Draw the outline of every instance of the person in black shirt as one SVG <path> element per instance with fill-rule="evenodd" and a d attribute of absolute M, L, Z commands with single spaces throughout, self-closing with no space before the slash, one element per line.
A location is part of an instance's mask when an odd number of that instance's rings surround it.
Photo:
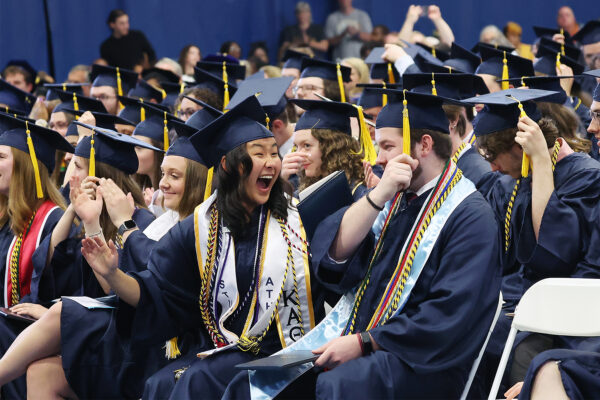
<path fill-rule="evenodd" d="M 153 64 L 156 59 L 155 51 L 144 34 L 140 31 L 129 29 L 129 17 L 123 10 L 115 9 L 110 12 L 107 23 L 112 31 L 112 35 L 101 44 L 100 51 L 101 57 L 111 66 L 134 70 L 140 70 L 148 68 Z"/>
<path fill-rule="evenodd" d="M 328 50 L 328 42 L 325 37 L 323 26 L 312 23 L 312 17 L 310 5 L 307 2 L 301 1 L 296 4 L 295 12 L 298 24 L 286 26 L 281 33 L 280 38 L 280 49 L 279 53 L 280 59 L 288 48 L 297 46 L 301 44 L 305 44 L 311 47 L 317 57 L 323 58 Z"/>

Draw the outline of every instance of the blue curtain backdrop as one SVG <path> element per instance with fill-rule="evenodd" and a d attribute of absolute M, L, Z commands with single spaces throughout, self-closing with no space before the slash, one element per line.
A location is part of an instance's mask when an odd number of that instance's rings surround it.
<path fill-rule="evenodd" d="M 81 63 L 89 64 L 99 57 L 99 44 L 111 34 L 105 22 L 110 9 L 122 8 L 129 14 L 131 28 L 144 31 L 155 49 L 158 57 L 168 56 L 176 59 L 181 48 L 190 43 L 198 45 L 204 55 L 218 51 L 221 43 L 227 40 L 234 40 L 241 44 L 244 57 L 252 41 L 266 40 L 269 46 L 271 59 L 275 59 L 281 28 L 295 22 L 294 11 L 296 0 L 107 0 L 100 1 L 83 0 L 46 0 L 54 53 L 55 76 L 60 81 L 64 80 L 71 66 Z M 524 26 L 523 41 L 529 44 L 533 39 L 532 25 L 555 26 L 557 9 L 565 4 L 572 7 L 580 24 L 590 19 L 600 17 L 596 1 L 522 0 L 479 1 L 471 0 L 441 0 L 436 3 L 441 7 L 443 16 L 453 29 L 457 42 L 469 47 L 476 42 L 481 28 L 489 23 L 502 27 L 509 19 Z M 44 0 L 1 0 L 0 15 L 0 68 L 11 59 L 26 59 L 37 69 L 48 71 L 49 66 L 44 8 Z M 354 6 L 369 12 L 374 24 L 386 24 L 392 31 L 400 29 L 410 2 L 394 0 L 354 0 Z M 338 8 L 336 0 L 312 0 L 313 21 L 323 24 L 328 14 Z M 427 34 L 432 31 L 433 25 L 424 17 L 415 28 Z"/>

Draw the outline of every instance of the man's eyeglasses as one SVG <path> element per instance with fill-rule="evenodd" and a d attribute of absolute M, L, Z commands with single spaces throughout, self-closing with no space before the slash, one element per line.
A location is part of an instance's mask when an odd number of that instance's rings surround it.
<path fill-rule="evenodd" d="M 324 87 L 322 87 L 311 85 L 304 85 L 300 86 L 296 86 L 292 89 L 292 93 L 295 95 L 300 91 L 302 90 L 304 92 L 310 92 L 318 90 L 324 90 Z"/>
<path fill-rule="evenodd" d="M 106 95 L 102 94 L 104 95 L 95 96 L 94 98 L 99 101 L 103 102 L 104 101 L 110 100 L 116 98 L 116 96 L 112 96 Z"/>

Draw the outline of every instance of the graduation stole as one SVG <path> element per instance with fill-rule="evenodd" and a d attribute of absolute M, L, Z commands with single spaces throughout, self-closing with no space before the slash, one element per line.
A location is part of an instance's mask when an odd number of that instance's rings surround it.
<path fill-rule="evenodd" d="M 467 196 L 475 190 L 473 184 L 466 180 L 462 180 L 462 171 L 456 167 L 455 163 L 449 160 L 436 185 L 429 195 L 419 213 L 408 237 L 404 244 L 394 271 L 365 331 L 384 324 L 392 316 L 400 312 L 425 264 L 444 224 L 454 209 Z M 362 299 L 370 282 L 372 269 L 379 257 L 390 221 L 399 208 L 400 196 L 397 195 L 392 205 L 368 268 L 366 275 L 358 289 L 352 310 L 345 329 L 343 335 L 354 333 L 356 319 Z M 451 196 L 452 201 L 445 208 L 446 201 L 460 182 L 461 189 L 456 196 Z M 441 209 L 443 211 L 433 225 L 431 223 Z M 436 227 L 430 230 L 430 226 Z"/>
<path fill-rule="evenodd" d="M 217 350 L 234 347 L 257 354 L 260 349 L 260 344 L 272 323 L 276 323 L 282 347 L 295 342 L 314 326 L 314 318 L 311 295 L 307 244 L 303 227 L 296 209 L 289 209 L 287 220 L 273 217 L 268 210 L 261 217 L 257 239 L 254 278 L 249 293 L 238 293 L 234 244 L 228 229 L 221 224 L 216 207 L 216 191 L 209 199 L 197 207 L 194 213 L 196 245 L 196 251 L 201 280 L 199 303 L 204 324 Z M 247 301 L 251 305 L 240 337 L 224 327 L 227 319 L 238 314 Z M 202 353 L 205 357 L 214 351 Z"/>
<path fill-rule="evenodd" d="M 32 257 L 40 242 L 42 232 L 48 217 L 52 211 L 59 207 L 47 199 L 33 214 L 25 228 L 24 232 L 14 237 L 10 246 L 6 261 L 6 265 L 4 303 L 6 307 L 11 307 L 19 303 L 21 299 L 30 293 L 30 285 L 34 267 L 33 266 Z"/>

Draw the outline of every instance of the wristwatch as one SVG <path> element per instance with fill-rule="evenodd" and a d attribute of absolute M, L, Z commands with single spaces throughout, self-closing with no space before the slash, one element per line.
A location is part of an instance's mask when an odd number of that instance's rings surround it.
<path fill-rule="evenodd" d="M 373 345 L 370 334 L 367 332 L 361 332 L 359 333 L 362 344 L 363 357 L 365 355 L 367 355 L 373 353 Z"/>
<path fill-rule="evenodd" d="M 131 219 L 131 220 L 124 221 L 118 229 L 118 235 L 121 236 L 126 232 L 133 229 L 137 228 L 137 226 L 134 220 Z"/>

